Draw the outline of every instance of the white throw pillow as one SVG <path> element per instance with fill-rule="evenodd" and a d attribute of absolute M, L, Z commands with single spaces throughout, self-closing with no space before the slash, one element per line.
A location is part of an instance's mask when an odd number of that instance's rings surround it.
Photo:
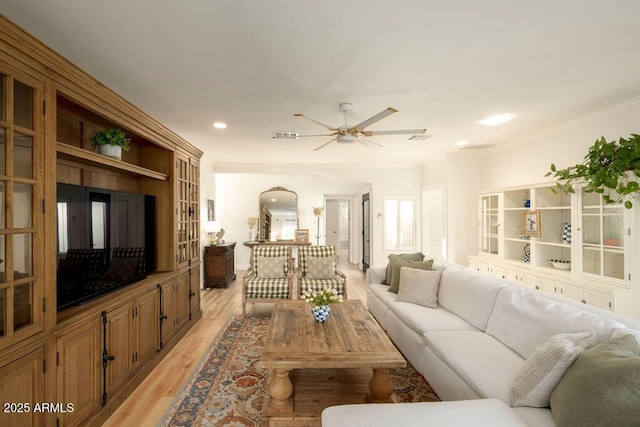
<path fill-rule="evenodd" d="M 409 268 L 410 267 L 402 267 L 400 270 L 400 276 L 398 296 L 397 301 L 412 303 L 431 308 L 437 308 L 437 297 L 438 289 L 442 272 Z"/>
<path fill-rule="evenodd" d="M 259 279 L 279 279 L 285 277 L 284 268 L 286 256 L 276 257 L 269 257 L 257 256 L 257 274 Z"/>
<path fill-rule="evenodd" d="M 514 378 L 510 391 L 510 404 L 514 407 L 522 406 L 533 407 L 549 407 L 551 394 L 569 368 L 582 353 L 596 344 L 597 338 L 595 331 L 589 331 L 580 333 L 555 334 L 551 339 L 536 349 L 524 363 Z"/>
<path fill-rule="evenodd" d="M 308 279 L 316 279 L 320 280 L 327 279 L 331 279 L 335 277 L 335 270 L 334 259 L 332 256 L 326 257 L 315 257 L 309 256 L 306 260 L 306 272 L 305 277 Z"/>

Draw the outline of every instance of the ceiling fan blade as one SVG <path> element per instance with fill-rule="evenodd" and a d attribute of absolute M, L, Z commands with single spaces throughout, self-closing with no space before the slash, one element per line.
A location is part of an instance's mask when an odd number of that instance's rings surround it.
<path fill-rule="evenodd" d="M 324 137 L 328 137 L 328 136 L 332 137 L 336 136 L 336 135 L 335 131 L 334 133 L 326 134 L 314 134 L 298 135 L 298 138 L 311 137 L 320 137 L 320 136 Z"/>
<path fill-rule="evenodd" d="M 317 151 L 334 141 L 336 140 L 335 138 L 318 147 L 313 150 L 313 151 Z"/>
<path fill-rule="evenodd" d="M 303 115 L 299 113 L 295 113 L 294 116 L 295 117 L 300 117 L 308 120 L 321 126 L 333 131 L 337 129 L 336 128 L 325 124 L 310 118 Z"/>
<path fill-rule="evenodd" d="M 406 130 L 398 130 L 376 131 L 363 131 L 362 134 L 367 137 L 375 136 L 390 135 L 395 135 L 418 134 L 425 134 L 428 129 L 410 129 Z"/>
<path fill-rule="evenodd" d="M 392 107 L 388 107 L 388 108 L 355 126 L 352 127 L 352 129 L 356 129 L 362 131 L 367 127 L 384 119 L 398 112 L 398 110 Z"/>
<path fill-rule="evenodd" d="M 383 146 L 379 144 L 369 140 L 361 138 L 358 138 L 357 141 L 361 143 L 370 147 L 371 148 L 375 149 L 383 147 Z"/>

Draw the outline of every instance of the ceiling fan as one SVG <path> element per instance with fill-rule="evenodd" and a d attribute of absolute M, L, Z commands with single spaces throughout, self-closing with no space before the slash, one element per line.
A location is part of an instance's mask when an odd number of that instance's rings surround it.
<path fill-rule="evenodd" d="M 317 151 L 334 141 L 340 144 L 346 144 L 358 142 L 373 148 L 379 148 L 383 146 L 364 137 L 369 137 L 383 135 L 426 135 L 426 129 L 391 130 L 383 131 L 368 131 L 366 128 L 398 112 L 396 108 L 390 107 L 362 122 L 354 126 L 347 125 L 347 114 L 353 110 L 353 105 L 350 103 L 341 103 L 339 106 L 340 112 L 344 113 L 345 123 L 343 126 L 335 127 L 330 126 L 310 118 L 298 113 L 294 114 L 294 117 L 300 117 L 311 121 L 333 132 L 325 134 L 301 135 L 295 132 L 274 132 L 273 139 L 297 139 L 305 137 L 317 137 L 321 136 L 334 137 L 331 140 L 315 148 L 314 151 Z M 418 139 L 425 139 L 430 136 L 425 136 Z"/>

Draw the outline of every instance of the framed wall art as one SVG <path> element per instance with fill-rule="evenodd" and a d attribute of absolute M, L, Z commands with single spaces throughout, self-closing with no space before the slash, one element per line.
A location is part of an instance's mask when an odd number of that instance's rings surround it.
<path fill-rule="evenodd" d="M 309 230 L 307 229 L 296 229 L 294 233 L 294 240 L 295 242 L 306 243 L 309 241 Z"/>
<path fill-rule="evenodd" d="M 536 237 L 541 237 L 540 217 L 540 213 L 537 209 L 533 211 L 529 211 L 523 212 L 522 216 L 523 220 L 523 233 L 525 236 Z"/>

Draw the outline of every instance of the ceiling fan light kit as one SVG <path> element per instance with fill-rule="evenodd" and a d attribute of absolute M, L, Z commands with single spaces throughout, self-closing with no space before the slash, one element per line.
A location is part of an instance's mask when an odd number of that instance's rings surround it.
<path fill-rule="evenodd" d="M 347 114 L 353 110 L 353 104 L 345 102 L 339 104 L 339 111 L 344 114 L 344 126 L 333 127 L 305 116 L 299 113 L 295 113 L 294 117 L 303 118 L 331 131 L 331 133 L 318 135 L 301 135 L 296 132 L 287 132 L 277 131 L 273 133 L 273 139 L 296 139 L 307 137 L 328 136 L 334 138 L 313 150 L 317 151 L 335 140 L 339 144 L 350 144 L 357 142 L 372 148 L 379 148 L 383 146 L 365 138 L 386 135 L 414 135 L 405 140 L 422 140 L 426 139 L 431 135 L 426 135 L 426 129 L 391 130 L 381 131 L 369 131 L 364 129 L 398 112 L 396 108 L 390 107 L 354 126 L 349 126 L 347 122 Z"/>

